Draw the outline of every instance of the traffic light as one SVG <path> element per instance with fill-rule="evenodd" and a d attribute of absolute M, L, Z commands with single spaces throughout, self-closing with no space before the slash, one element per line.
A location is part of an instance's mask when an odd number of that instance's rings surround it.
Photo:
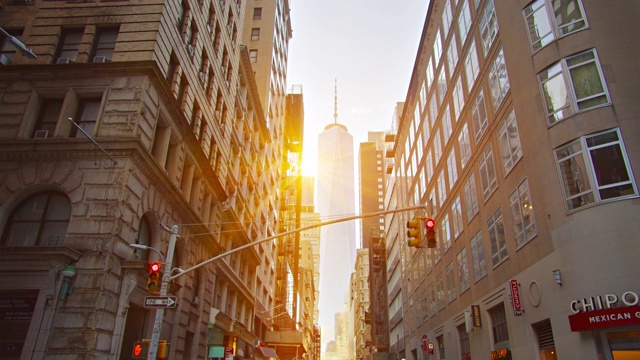
<path fill-rule="evenodd" d="M 436 224 L 435 220 L 431 218 L 427 218 L 424 222 L 426 230 L 426 239 L 427 247 L 430 248 L 434 248 L 437 246 L 436 233 L 435 228 Z"/>
<path fill-rule="evenodd" d="M 414 218 L 413 220 L 408 220 L 406 226 L 407 226 L 408 246 L 413 247 L 419 248 L 423 247 L 423 218 Z"/>
<path fill-rule="evenodd" d="M 148 292 L 155 294 L 160 294 L 161 270 L 161 264 L 158 262 L 154 262 L 150 264 L 148 277 L 147 288 Z"/>
<path fill-rule="evenodd" d="M 150 345 L 149 341 L 135 341 L 132 354 L 132 358 L 137 359 L 147 359 L 148 357 L 149 349 L 149 345 Z"/>

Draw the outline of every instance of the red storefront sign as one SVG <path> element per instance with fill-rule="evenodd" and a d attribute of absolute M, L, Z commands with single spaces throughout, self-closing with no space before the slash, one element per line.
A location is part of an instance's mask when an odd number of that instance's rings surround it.
<path fill-rule="evenodd" d="M 579 313 L 568 317 L 570 325 L 571 331 L 581 331 L 600 328 L 614 327 L 631 326 L 640 325 L 640 306 L 633 306 L 629 307 L 612 308 Z"/>
<path fill-rule="evenodd" d="M 522 315 L 522 306 L 519 291 L 519 286 L 517 280 L 513 279 L 511 280 L 510 281 L 510 287 L 513 307 L 514 311 L 514 315 L 517 316 Z"/>

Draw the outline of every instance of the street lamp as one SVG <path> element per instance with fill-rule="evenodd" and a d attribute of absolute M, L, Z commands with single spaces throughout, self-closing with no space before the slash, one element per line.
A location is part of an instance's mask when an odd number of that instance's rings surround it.
<path fill-rule="evenodd" d="M 18 39 L 11 35 L 2 28 L 0 26 L 0 32 L 6 37 L 9 42 L 19 50 L 22 54 L 34 59 L 38 57 L 33 53 L 31 49 L 28 48 L 21 42 Z"/>
<path fill-rule="evenodd" d="M 129 246 L 135 249 L 144 250 L 151 250 L 157 253 L 160 257 L 163 263 L 164 262 L 164 256 L 159 250 L 149 246 L 141 244 L 129 244 Z"/>

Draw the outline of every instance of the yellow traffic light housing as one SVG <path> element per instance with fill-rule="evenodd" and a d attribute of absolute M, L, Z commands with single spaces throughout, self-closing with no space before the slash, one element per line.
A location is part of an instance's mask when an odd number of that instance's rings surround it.
<path fill-rule="evenodd" d="M 435 220 L 431 218 L 427 218 L 424 222 L 424 223 L 426 230 L 426 239 L 427 247 L 429 248 L 433 248 L 437 247 L 436 233 L 435 228 L 436 224 Z"/>
<path fill-rule="evenodd" d="M 419 248 L 423 247 L 423 229 L 424 223 L 422 218 L 418 217 L 408 221 L 406 225 L 407 227 L 408 246 L 413 247 Z"/>
<path fill-rule="evenodd" d="M 159 262 L 155 262 L 150 264 L 147 284 L 147 289 L 149 293 L 154 294 L 159 294 L 161 285 L 161 271 L 162 267 Z"/>

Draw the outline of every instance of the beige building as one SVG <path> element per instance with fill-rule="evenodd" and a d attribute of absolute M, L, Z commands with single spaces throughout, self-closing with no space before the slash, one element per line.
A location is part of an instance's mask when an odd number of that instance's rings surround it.
<path fill-rule="evenodd" d="M 437 249 L 401 247 L 403 336 L 390 337 L 399 358 L 415 359 L 627 359 L 640 357 L 640 321 L 638 311 L 640 274 L 637 266 L 640 250 L 636 242 L 640 212 L 636 177 L 640 164 L 640 140 L 637 59 L 640 53 L 636 38 L 640 30 L 637 20 L 638 2 L 626 1 L 613 3 L 594 0 L 531 1 L 465 0 L 437 0 L 430 3 L 413 73 L 399 125 L 389 203 L 399 207 L 426 203 L 428 215 L 436 218 L 438 245 Z M 406 244 L 405 223 L 418 213 L 394 217 L 389 221 L 387 244 Z M 390 317 L 399 304 L 390 303 Z"/>
<path fill-rule="evenodd" d="M 38 58 L 31 59 L 2 38 L 0 76 L 0 218 L 0 288 L 4 328 L 0 357 L 6 359 L 79 358 L 104 359 L 129 359 L 135 340 L 150 339 L 155 310 L 146 307 L 148 261 L 163 261 L 170 235 L 164 229 L 177 224 L 180 231 L 172 266 L 185 270 L 205 260 L 276 233 L 281 154 L 279 131 L 269 124 L 272 114 L 262 108 L 248 48 L 241 46 L 245 1 L 193 1 L 83 2 L 39 1 L 4 1 L 0 16 L 0 26 L 29 47 Z M 270 349 L 254 347 L 265 335 L 263 326 L 257 324 L 254 308 L 262 310 L 274 308 L 274 250 L 272 242 L 242 250 L 177 278 L 170 284 L 169 295 L 176 298 L 176 306 L 166 310 L 159 337 L 169 343 L 168 358 L 271 357 Z"/>
<path fill-rule="evenodd" d="M 370 307 L 370 299 L 369 276 L 370 272 L 369 263 L 369 256 L 370 248 L 357 249 L 355 268 L 351 276 L 351 305 L 353 317 L 353 330 L 354 352 L 355 359 L 362 359 L 369 358 L 371 353 L 371 326 L 368 320 Z"/>

